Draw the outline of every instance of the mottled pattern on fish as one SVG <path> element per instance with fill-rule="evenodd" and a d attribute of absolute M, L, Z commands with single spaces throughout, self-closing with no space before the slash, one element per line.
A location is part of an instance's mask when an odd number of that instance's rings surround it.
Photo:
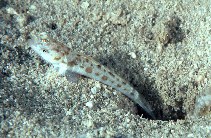
<path fill-rule="evenodd" d="M 142 95 L 137 92 L 129 83 L 104 66 L 99 63 L 92 58 L 78 53 L 72 52 L 70 48 L 67 47 L 61 43 L 49 37 L 44 33 L 42 33 L 38 35 L 32 35 L 31 39 L 29 40 L 29 44 L 36 53 L 37 53 L 44 59 L 48 62 L 52 64 L 58 70 L 61 75 L 69 76 L 70 78 L 78 75 L 75 74 L 77 74 L 82 75 L 93 79 L 101 82 L 113 88 L 122 93 L 131 99 L 136 103 L 140 105 L 148 114 L 154 118 L 155 118 L 150 105 L 149 104 Z"/>

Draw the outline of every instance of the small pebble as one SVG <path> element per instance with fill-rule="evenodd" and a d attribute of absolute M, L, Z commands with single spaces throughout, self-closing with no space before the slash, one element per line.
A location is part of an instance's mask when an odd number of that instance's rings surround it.
<path fill-rule="evenodd" d="M 85 105 L 90 108 L 94 107 L 93 106 L 93 102 L 91 101 L 90 101 L 85 104 Z"/>
<path fill-rule="evenodd" d="M 137 56 L 136 55 L 134 52 L 131 52 L 127 55 L 129 55 L 134 59 L 136 59 Z"/>

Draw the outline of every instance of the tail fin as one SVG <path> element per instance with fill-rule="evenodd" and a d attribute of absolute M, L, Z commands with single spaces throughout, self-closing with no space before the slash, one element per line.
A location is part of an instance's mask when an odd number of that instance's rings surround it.
<path fill-rule="evenodd" d="M 139 96 L 136 100 L 136 104 L 137 102 L 149 115 L 154 119 L 156 119 L 154 114 L 150 105 L 146 100 L 147 99 L 143 98 L 143 96 Z"/>

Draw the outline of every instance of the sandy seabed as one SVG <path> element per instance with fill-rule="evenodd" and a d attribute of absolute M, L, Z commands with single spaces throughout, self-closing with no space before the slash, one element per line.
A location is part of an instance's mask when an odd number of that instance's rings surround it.
<path fill-rule="evenodd" d="M 115 0 L 93 0 L 87 1 L 81 0 L 56 0 L 52 1 L 46 0 L 0 0 L 0 120 L 1 124 L 0 135 L 4 137 L 76 137 L 80 138 L 105 137 L 123 138 L 156 137 L 211 137 L 211 115 L 209 98 L 203 110 L 196 110 L 197 104 L 203 102 L 196 102 L 201 96 L 206 94 L 210 95 L 211 75 L 211 0 L 188 0 L 184 1 L 178 0 L 174 1 L 162 0 L 134 0 L 130 1 L 124 0 L 119 1 Z M 54 39 L 64 44 L 76 52 L 89 55 L 127 80 L 141 93 L 142 93 L 152 106 L 157 120 L 152 120 L 146 113 L 125 96 L 112 88 L 92 79 L 82 77 L 77 83 L 70 83 L 65 77 L 59 76 L 52 66 L 39 57 L 29 46 L 27 42 L 30 37 L 31 32 L 46 32 Z"/>

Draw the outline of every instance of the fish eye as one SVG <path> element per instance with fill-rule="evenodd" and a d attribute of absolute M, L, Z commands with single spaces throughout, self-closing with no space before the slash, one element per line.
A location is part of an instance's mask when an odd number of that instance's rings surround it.
<path fill-rule="evenodd" d="M 48 51 L 44 49 L 43 52 L 46 53 Z"/>

